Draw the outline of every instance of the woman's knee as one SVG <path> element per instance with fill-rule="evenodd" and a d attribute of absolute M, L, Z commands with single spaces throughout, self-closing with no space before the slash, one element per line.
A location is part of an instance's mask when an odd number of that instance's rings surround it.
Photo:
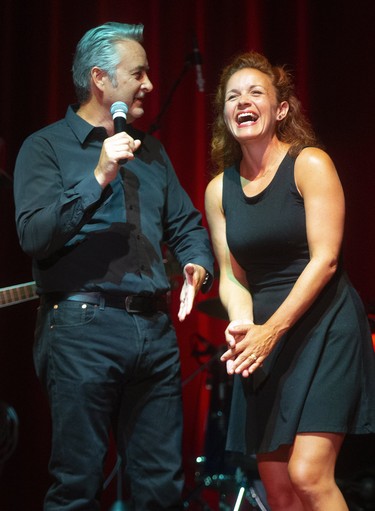
<path fill-rule="evenodd" d="M 329 490 L 329 488 L 334 481 L 333 477 L 330 477 L 329 473 L 322 467 L 313 463 L 310 463 L 305 460 L 300 460 L 289 464 L 288 468 L 291 484 L 295 492 L 301 497 L 308 495 L 312 496 L 316 493 L 321 494 Z"/>
<path fill-rule="evenodd" d="M 288 472 L 292 484 L 297 490 L 311 492 L 320 491 L 318 492 L 330 491 L 335 485 L 334 473 L 337 456 L 344 437 L 343 435 L 326 433 L 300 434 L 296 438 L 288 464 Z"/>

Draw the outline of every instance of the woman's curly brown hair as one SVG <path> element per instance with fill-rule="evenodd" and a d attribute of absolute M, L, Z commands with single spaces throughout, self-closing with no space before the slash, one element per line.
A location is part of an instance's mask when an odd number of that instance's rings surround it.
<path fill-rule="evenodd" d="M 214 111 L 215 119 L 213 123 L 211 147 L 211 157 L 216 169 L 213 174 L 217 175 L 227 167 L 239 161 L 242 155 L 239 144 L 228 130 L 224 120 L 224 114 L 225 96 L 227 83 L 231 76 L 238 71 L 245 68 L 251 68 L 256 69 L 268 75 L 274 85 L 278 102 L 288 101 L 289 109 L 287 116 L 276 125 L 276 134 L 279 140 L 291 145 L 289 152 L 294 158 L 306 146 L 321 147 L 309 121 L 303 114 L 300 102 L 296 96 L 291 74 L 284 67 L 272 66 L 266 57 L 254 51 L 239 54 L 229 65 L 223 69 L 214 100 Z"/>

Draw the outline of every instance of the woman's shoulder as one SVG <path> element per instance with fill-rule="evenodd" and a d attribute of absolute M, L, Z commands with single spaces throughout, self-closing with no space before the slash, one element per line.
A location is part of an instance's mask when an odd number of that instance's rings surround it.
<path fill-rule="evenodd" d="M 320 165 L 324 163 L 332 162 L 331 158 L 327 152 L 320 148 L 316 147 L 305 147 L 298 155 L 296 158 L 296 165 Z"/>
<path fill-rule="evenodd" d="M 305 147 L 297 157 L 295 163 L 295 180 L 297 187 L 301 190 L 306 186 L 314 185 L 321 186 L 323 182 L 327 183 L 333 179 L 336 180 L 338 179 L 337 171 L 333 161 L 327 152 L 319 148 L 313 147 Z"/>
<path fill-rule="evenodd" d="M 224 171 L 221 172 L 213 176 L 209 182 L 207 186 L 212 187 L 220 186 L 222 184 L 224 175 Z"/>
<path fill-rule="evenodd" d="M 224 172 L 221 172 L 213 177 L 209 182 L 207 185 L 206 190 L 206 195 L 215 195 L 220 192 L 221 193 L 222 192 L 223 182 L 223 178 Z"/>

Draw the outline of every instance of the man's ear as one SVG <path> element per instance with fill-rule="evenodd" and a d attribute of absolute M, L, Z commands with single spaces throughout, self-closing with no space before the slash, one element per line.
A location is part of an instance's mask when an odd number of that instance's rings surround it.
<path fill-rule="evenodd" d="M 93 82 L 96 86 L 96 87 L 102 91 L 104 86 L 105 80 L 107 78 L 107 74 L 101 69 L 98 67 L 93 67 L 91 71 L 91 77 Z"/>

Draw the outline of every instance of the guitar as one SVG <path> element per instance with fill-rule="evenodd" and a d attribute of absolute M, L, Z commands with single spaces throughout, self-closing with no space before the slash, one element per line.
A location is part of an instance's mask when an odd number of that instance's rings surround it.
<path fill-rule="evenodd" d="M 22 284 L 6 287 L 0 289 L 0 308 L 32 300 L 38 298 L 38 296 L 36 293 L 36 285 L 35 281 Z"/>

